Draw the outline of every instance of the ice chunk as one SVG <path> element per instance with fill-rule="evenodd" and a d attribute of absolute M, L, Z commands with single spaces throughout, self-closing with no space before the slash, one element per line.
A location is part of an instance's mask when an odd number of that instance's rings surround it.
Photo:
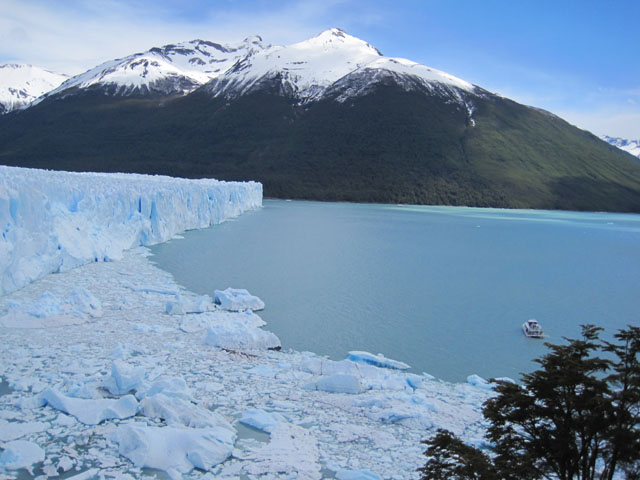
<path fill-rule="evenodd" d="M 472 385 L 483 389 L 492 390 L 494 386 L 495 385 L 491 383 L 476 374 L 472 374 L 467 377 L 467 382 Z"/>
<path fill-rule="evenodd" d="M 402 370 L 411 368 L 408 364 L 398 361 L 386 358 L 381 354 L 376 355 L 363 351 L 350 351 L 348 355 L 348 359 L 355 362 L 365 363 L 368 364 L 383 368 L 396 369 Z"/>
<path fill-rule="evenodd" d="M 154 468 L 166 471 L 173 478 L 182 478 L 180 474 L 189 472 L 194 468 L 208 471 L 214 466 L 226 460 L 231 454 L 236 437 L 235 432 L 226 428 L 209 428 L 205 429 L 162 427 L 151 427 L 138 423 L 119 426 L 112 435 L 112 440 L 118 444 L 120 455 L 124 456 L 130 460 L 138 467 L 145 467 Z"/>
<path fill-rule="evenodd" d="M 71 311 L 75 314 L 82 317 L 85 315 L 95 318 L 103 315 L 102 305 L 99 299 L 98 299 L 89 291 L 80 287 L 76 287 L 70 294 L 67 299 L 67 302 L 70 306 Z"/>
<path fill-rule="evenodd" d="M 167 314 L 176 315 L 181 315 L 189 313 L 202 313 L 214 310 L 215 306 L 212 300 L 207 294 L 193 299 L 186 298 L 181 295 L 176 295 L 175 299 L 167 302 L 165 310 Z"/>
<path fill-rule="evenodd" d="M 104 385 L 111 394 L 120 396 L 136 390 L 142 386 L 144 381 L 144 368 L 136 368 L 119 360 L 112 361 L 112 375 L 105 380 Z"/>
<path fill-rule="evenodd" d="M 229 350 L 238 350 L 242 351 L 249 350 L 280 349 L 281 343 L 277 336 L 271 332 L 257 328 L 240 324 L 222 324 L 209 327 L 207 331 L 206 344 L 217 347 Z"/>
<path fill-rule="evenodd" d="M 184 379 L 180 377 L 169 377 L 167 378 L 159 379 L 152 384 L 148 391 L 144 392 L 144 396 L 152 396 L 160 393 L 168 397 L 180 398 L 191 402 L 193 399 L 192 395 Z"/>
<path fill-rule="evenodd" d="M 335 476 L 336 480 L 381 480 L 380 476 L 365 470 L 343 470 L 345 469 L 337 471 Z"/>
<path fill-rule="evenodd" d="M 153 419 L 164 420 L 167 425 L 173 426 L 180 425 L 188 427 L 203 428 L 221 427 L 234 431 L 233 427 L 220 415 L 192 403 L 182 398 L 176 397 L 170 397 L 162 393 L 159 393 L 152 396 L 145 397 L 140 403 L 140 412 L 145 416 Z"/>
<path fill-rule="evenodd" d="M 172 300 L 167 302 L 165 309 L 165 313 L 169 315 L 182 315 L 186 313 L 186 312 L 183 305 L 180 301 L 174 301 Z"/>
<path fill-rule="evenodd" d="M 281 422 L 286 421 L 286 419 L 280 414 L 276 412 L 268 412 L 262 409 L 250 409 L 245 411 L 239 421 L 244 424 L 265 432 L 271 433 L 276 426 Z"/>
<path fill-rule="evenodd" d="M 138 403 L 134 396 L 128 395 L 122 397 L 118 399 L 98 399 L 94 400 L 69 397 L 53 389 L 47 389 L 37 396 L 37 405 L 42 406 L 48 405 L 56 409 L 74 416 L 82 423 L 90 425 L 95 425 L 105 420 L 114 419 L 123 419 L 131 417 L 135 415 L 137 411 Z"/>
<path fill-rule="evenodd" d="M 318 390 L 333 393 L 337 393 L 358 394 L 364 391 L 364 389 L 358 378 L 352 375 L 340 374 L 336 374 L 321 378 L 316 381 L 306 385 L 304 388 L 308 390 Z"/>
<path fill-rule="evenodd" d="M 230 287 L 223 291 L 215 290 L 215 303 L 219 305 L 222 309 L 232 311 L 252 310 L 252 311 L 265 309 L 265 303 L 259 298 L 250 294 L 246 289 L 235 289 Z"/>
<path fill-rule="evenodd" d="M 4 450 L 0 456 L 0 467 L 7 469 L 11 469 L 30 468 L 33 464 L 44 461 L 45 455 L 45 451 L 37 444 L 33 442 L 21 440 L 15 440 L 2 445 Z"/>
<path fill-rule="evenodd" d="M 0 442 L 5 442 L 18 439 L 26 435 L 44 431 L 49 428 L 50 424 L 43 422 L 9 422 L 0 418 Z"/>

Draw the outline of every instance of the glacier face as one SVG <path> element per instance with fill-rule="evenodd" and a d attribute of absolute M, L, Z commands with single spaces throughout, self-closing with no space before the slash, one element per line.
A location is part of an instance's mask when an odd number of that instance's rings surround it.
<path fill-rule="evenodd" d="M 208 227 L 262 205 L 262 184 L 255 182 L 224 182 L 211 179 L 191 180 L 145 175 L 55 172 L 0 166 L 0 226 L 2 230 L 0 241 L 0 295 L 16 290 L 49 273 L 66 270 L 91 262 L 107 261 L 121 258 L 123 251 L 138 245 L 149 245 L 165 241 L 186 230 Z"/>

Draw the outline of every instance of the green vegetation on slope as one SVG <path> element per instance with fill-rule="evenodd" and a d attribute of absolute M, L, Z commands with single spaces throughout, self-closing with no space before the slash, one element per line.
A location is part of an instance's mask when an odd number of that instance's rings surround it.
<path fill-rule="evenodd" d="M 120 171 L 240 180 L 254 179 L 263 182 L 267 197 L 377 202 L 640 212 L 640 165 L 630 156 L 549 114 L 491 95 L 474 99 L 476 125 L 471 127 L 465 108 L 440 96 L 406 91 L 392 85 L 379 85 L 372 93 L 340 103 L 329 99 L 301 106 L 284 97 L 261 92 L 230 100 L 210 98 L 200 91 L 185 97 L 160 99 L 112 97 L 93 92 L 47 100 L 24 111 L 0 117 L 0 164 L 84 171 Z"/>

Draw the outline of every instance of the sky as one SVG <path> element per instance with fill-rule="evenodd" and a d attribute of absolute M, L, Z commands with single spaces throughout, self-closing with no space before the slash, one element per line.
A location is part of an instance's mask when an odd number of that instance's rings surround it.
<path fill-rule="evenodd" d="M 157 46 L 198 38 L 223 43 L 236 43 L 251 35 L 260 35 L 267 44 L 282 45 L 304 40 L 335 26 L 370 43 L 387 56 L 406 58 L 442 70 L 489 90 L 523 103 L 548 110 L 595 134 L 640 139 L 640 29 L 636 26 L 640 13 L 640 0 L 279 0 L 0 0 L 0 63 L 27 63 L 62 73 L 78 74 L 104 61 L 119 58 Z"/>

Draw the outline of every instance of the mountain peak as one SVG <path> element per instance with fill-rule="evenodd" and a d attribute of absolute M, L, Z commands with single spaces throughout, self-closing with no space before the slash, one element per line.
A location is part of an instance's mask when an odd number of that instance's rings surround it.
<path fill-rule="evenodd" d="M 330 28 L 307 40 L 293 45 L 308 45 L 313 47 L 336 48 L 344 48 L 347 46 L 354 48 L 359 48 L 364 49 L 378 56 L 382 56 L 381 52 L 370 44 L 358 38 L 353 36 L 338 28 Z"/>
<path fill-rule="evenodd" d="M 67 76 L 46 70 L 27 64 L 22 64 L 13 63 L 0 66 L 0 114 L 6 113 L 23 107 L 33 101 L 38 97 L 56 87 L 68 78 Z"/>

